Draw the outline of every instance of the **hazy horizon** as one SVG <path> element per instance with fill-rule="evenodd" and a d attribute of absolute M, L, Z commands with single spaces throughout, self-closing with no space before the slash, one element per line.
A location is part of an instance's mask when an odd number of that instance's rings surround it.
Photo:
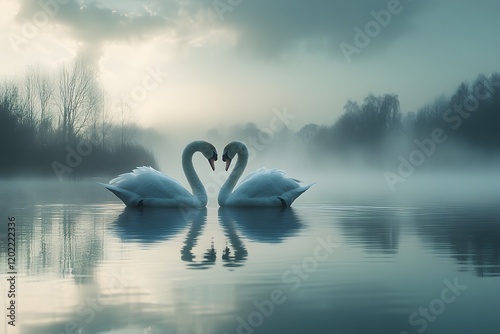
<path fill-rule="evenodd" d="M 266 125 L 273 109 L 285 107 L 297 117 L 289 128 L 298 130 L 307 123 L 330 124 L 341 115 L 348 99 L 360 101 L 369 94 L 395 94 L 399 96 L 402 112 L 414 111 L 442 94 L 449 95 L 461 81 L 474 79 L 479 73 L 489 74 L 498 70 L 499 46 L 494 42 L 500 23 L 495 17 L 500 5 L 492 1 L 468 1 L 457 3 L 449 0 L 431 1 L 359 1 L 354 4 L 344 1 L 289 2 L 285 1 L 240 1 L 234 6 L 214 5 L 218 2 L 180 1 L 175 0 L 140 3 L 133 1 L 50 1 L 45 2 L 4 0 L 0 26 L 7 36 L 0 43 L 4 51 L 0 57 L 0 72 L 4 77 L 21 76 L 27 66 L 37 64 L 44 68 L 55 68 L 82 55 L 96 64 L 99 82 L 108 93 L 110 101 L 115 101 L 125 94 L 136 96 L 131 102 L 134 118 L 139 125 L 160 130 L 193 129 L 193 134 L 215 127 L 250 122 Z M 365 28 L 372 29 L 371 36 L 360 37 L 359 31 L 367 32 Z"/>

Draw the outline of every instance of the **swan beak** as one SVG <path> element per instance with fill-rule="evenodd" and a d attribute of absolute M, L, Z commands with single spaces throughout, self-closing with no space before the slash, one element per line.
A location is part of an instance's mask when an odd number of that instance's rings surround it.
<path fill-rule="evenodd" d="M 231 163 L 231 159 L 227 158 L 226 161 L 226 165 L 225 169 L 227 172 Z"/>
<path fill-rule="evenodd" d="M 218 157 L 216 151 L 213 151 L 213 154 L 211 158 L 209 159 L 208 160 L 211 167 L 214 172 L 215 170 L 215 166 L 214 162 L 217 161 Z"/>

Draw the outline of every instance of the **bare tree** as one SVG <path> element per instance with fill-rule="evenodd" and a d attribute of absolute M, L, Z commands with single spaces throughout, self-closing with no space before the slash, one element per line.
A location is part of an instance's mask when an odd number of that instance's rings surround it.
<path fill-rule="evenodd" d="M 37 121 L 36 120 L 36 103 L 37 95 L 36 97 L 35 76 L 35 71 L 31 68 L 27 68 L 29 69 L 25 72 L 24 81 L 22 88 L 22 97 L 23 103 L 21 116 L 22 118 L 22 123 L 28 126 L 34 134 L 35 130 Z"/>
<path fill-rule="evenodd" d="M 32 66 L 27 69 L 24 76 L 24 80 L 21 86 L 22 96 L 22 111 L 19 115 L 23 124 L 30 128 L 34 140 L 36 139 L 41 146 L 47 145 L 48 136 L 52 129 L 52 118 L 49 112 L 51 101 L 53 94 L 54 88 L 48 74 L 41 71 L 39 66 Z"/>
<path fill-rule="evenodd" d="M 100 92 L 100 96 L 98 96 L 98 99 L 100 103 L 96 104 L 92 111 L 90 112 L 92 113 L 90 121 L 91 122 L 87 132 L 88 132 L 89 139 L 96 144 L 100 142 L 100 118 L 104 108 L 104 97 L 103 92 Z"/>
<path fill-rule="evenodd" d="M 100 133 L 101 147 L 105 147 L 107 141 L 111 131 L 112 127 L 112 116 L 110 112 L 109 106 L 107 103 L 103 103 L 102 106 L 100 118 Z"/>
<path fill-rule="evenodd" d="M 107 141 L 111 135 L 111 131 L 113 127 L 112 122 L 112 116 L 104 92 L 99 92 L 98 102 L 93 110 L 92 121 L 91 126 L 89 130 L 89 136 L 94 145 L 97 145 L 104 148 Z"/>
<path fill-rule="evenodd" d="M 125 98 L 121 98 L 116 104 L 120 125 L 120 145 L 123 147 L 126 143 L 132 139 L 133 135 L 133 128 L 130 121 L 131 117 L 132 108 L 128 102 Z"/>
<path fill-rule="evenodd" d="M 41 146 L 45 146 L 47 143 L 49 135 L 52 129 L 52 116 L 49 112 L 49 108 L 53 97 L 54 88 L 48 74 L 44 73 L 38 68 L 35 71 L 35 87 L 38 99 L 39 117 L 39 127 L 38 131 L 39 141 Z"/>
<path fill-rule="evenodd" d="M 60 72 L 58 83 L 58 94 L 56 103 L 60 113 L 60 126 L 62 133 L 62 139 L 66 142 L 73 140 L 83 131 L 94 114 L 94 110 L 98 107 L 102 100 L 101 90 L 95 77 L 95 70 L 91 64 L 80 58 L 74 64 L 72 68 L 68 68 L 64 65 Z"/>

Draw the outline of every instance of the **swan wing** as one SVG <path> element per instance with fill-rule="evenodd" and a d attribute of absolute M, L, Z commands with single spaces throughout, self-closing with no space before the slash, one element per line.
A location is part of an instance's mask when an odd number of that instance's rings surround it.
<path fill-rule="evenodd" d="M 235 189 L 231 196 L 234 196 L 240 198 L 274 198 L 282 195 L 290 191 L 301 187 L 299 180 L 287 177 L 284 171 L 276 169 L 271 169 L 261 168 L 253 172 L 243 179 L 239 186 Z"/>
<path fill-rule="evenodd" d="M 110 181 L 109 184 L 115 189 L 120 189 L 137 195 L 142 198 L 159 198 L 166 199 L 184 197 L 192 197 L 194 196 L 177 181 L 169 176 L 151 167 L 146 167 L 145 166 L 136 168 L 131 172 L 122 174 Z"/>
<path fill-rule="evenodd" d="M 252 178 L 258 174 L 264 173 L 269 170 L 266 168 L 259 168 L 258 170 L 254 171 L 249 174 L 244 178 L 242 180 L 240 183 L 240 184 Z"/>

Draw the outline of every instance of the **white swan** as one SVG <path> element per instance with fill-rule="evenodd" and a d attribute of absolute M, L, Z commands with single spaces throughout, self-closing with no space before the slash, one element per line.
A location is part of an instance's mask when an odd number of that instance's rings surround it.
<path fill-rule="evenodd" d="M 222 207 L 239 207 L 237 206 L 255 207 L 290 206 L 294 200 L 312 185 L 301 186 L 298 180 L 287 177 L 285 171 L 274 169 L 268 169 L 262 168 L 248 175 L 232 193 L 232 191 L 243 172 L 248 162 L 248 149 L 244 143 L 237 141 L 233 141 L 227 145 L 224 149 L 223 159 L 226 163 L 226 170 L 227 172 L 233 158 L 238 154 L 238 159 L 233 171 L 220 190 L 218 198 L 219 205 Z"/>
<path fill-rule="evenodd" d="M 103 184 L 106 188 L 112 192 L 128 206 L 137 207 L 147 206 L 148 207 L 205 207 L 207 203 L 207 196 L 206 191 L 193 166 L 192 157 L 195 152 L 201 152 L 208 160 L 212 169 L 215 170 L 214 161 L 217 161 L 217 151 L 213 145 L 204 141 L 194 141 L 186 146 L 182 155 L 182 164 L 184 172 L 193 191 L 193 195 L 174 179 L 150 167 L 139 167 L 128 173 L 122 174 L 110 181 L 109 184 Z"/>

